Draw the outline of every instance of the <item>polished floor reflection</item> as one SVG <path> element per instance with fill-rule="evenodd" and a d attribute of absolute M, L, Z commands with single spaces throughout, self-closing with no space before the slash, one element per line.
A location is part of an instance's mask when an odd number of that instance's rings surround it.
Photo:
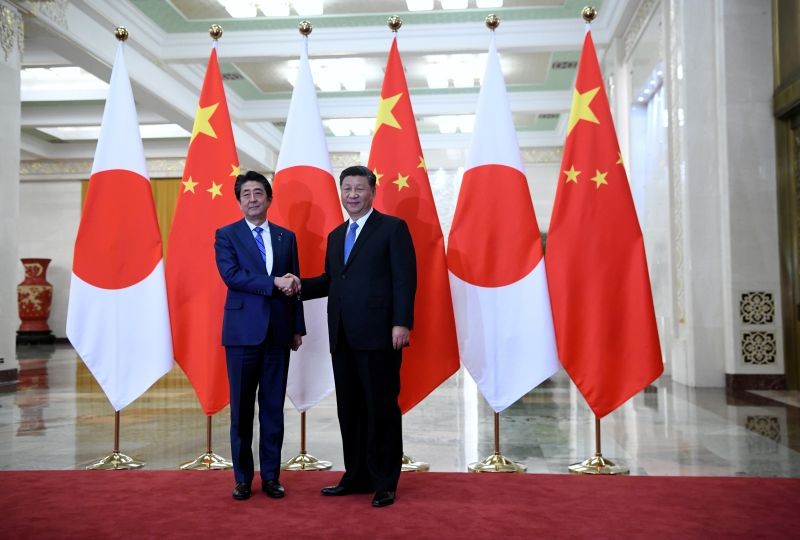
<path fill-rule="evenodd" d="M 723 389 L 687 388 L 665 377 L 601 421 L 602 454 L 639 475 L 800 477 L 800 394 L 794 392 L 753 391 L 730 395 Z M 114 411 L 88 371 L 69 345 L 19 347 L 19 384 L 0 393 L 0 470 L 79 469 L 111 452 L 114 440 Z M 563 371 L 502 413 L 500 429 L 501 453 L 536 473 L 567 473 L 567 466 L 593 455 L 595 447 L 594 417 Z M 468 464 L 485 458 L 494 451 L 494 416 L 467 374 L 460 371 L 404 417 L 404 452 L 413 459 L 429 463 L 432 471 L 466 471 Z M 203 453 L 206 448 L 206 421 L 192 389 L 177 367 L 121 413 L 120 451 L 145 462 L 148 469 L 173 469 Z M 307 451 L 318 458 L 331 461 L 335 470 L 343 469 L 334 398 L 332 394 L 307 413 Z M 300 442 L 300 416 L 287 400 L 284 461 L 298 454 Z M 212 451 L 229 457 L 227 408 L 212 418 Z"/>

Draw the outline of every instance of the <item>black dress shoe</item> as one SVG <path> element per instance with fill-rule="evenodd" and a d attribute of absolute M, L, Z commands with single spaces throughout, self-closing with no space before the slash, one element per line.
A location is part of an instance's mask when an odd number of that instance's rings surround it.
<path fill-rule="evenodd" d="M 396 493 L 393 491 L 380 491 L 375 493 L 372 502 L 372 507 L 384 507 L 393 504 L 395 501 Z"/>
<path fill-rule="evenodd" d="M 285 495 L 285 491 L 284 487 L 280 484 L 278 480 L 268 480 L 262 483 L 262 490 L 271 498 L 283 498 Z"/>
<path fill-rule="evenodd" d="M 251 487 L 250 483 L 243 483 L 236 483 L 232 495 L 233 499 L 240 500 L 245 500 L 250 498 L 251 494 Z"/>
<path fill-rule="evenodd" d="M 341 496 L 355 494 L 363 494 L 372 492 L 372 489 L 362 488 L 356 488 L 349 486 L 339 484 L 341 485 L 323 487 L 321 490 L 322 495 L 329 496 Z"/>

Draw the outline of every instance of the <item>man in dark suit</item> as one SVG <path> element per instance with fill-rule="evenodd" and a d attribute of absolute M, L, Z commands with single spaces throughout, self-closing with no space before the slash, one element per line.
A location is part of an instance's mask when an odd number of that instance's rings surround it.
<path fill-rule="evenodd" d="M 345 468 L 345 472 L 338 485 L 322 488 L 322 495 L 337 496 L 374 491 L 372 506 L 381 507 L 393 504 L 400 474 L 403 451 L 401 413 L 398 402 L 402 348 L 408 345 L 413 319 L 416 284 L 416 264 L 413 243 L 406 223 L 401 219 L 380 213 L 372 208 L 376 187 L 376 177 L 367 167 L 356 166 L 345 169 L 340 175 L 341 201 L 350 218 L 328 235 L 324 274 L 314 278 L 302 279 L 302 298 L 309 299 L 328 296 L 328 323 Z"/>
<path fill-rule="evenodd" d="M 262 489 L 270 498 L 281 498 L 286 493 L 279 481 L 280 457 L 284 431 L 283 409 L 287 382 L 290 348 L 296 350 L 301 344 L 305 329 L 302 305 L 294 296 L 293 280 L 285 275 L 299 273 L 297 243 L 293 232 L 266 221 L 266 215 L 272 199 L 272 188 L 263 175 L 250 171 L 236 178 L 234 192 L 245 218 L 216 230 L 215 244 L 216 262 L 221 277 L 228 288 L 223 317 L 222 342 L 226 349 L 226 359 L 230 390 L 231 429 L 230 433 L 235 479 L 233 499 L 244 500 L 250 498 L 254 467 L 252 445 L 254 405 L 257 392 L 259 408 L 259 458 Z"/>

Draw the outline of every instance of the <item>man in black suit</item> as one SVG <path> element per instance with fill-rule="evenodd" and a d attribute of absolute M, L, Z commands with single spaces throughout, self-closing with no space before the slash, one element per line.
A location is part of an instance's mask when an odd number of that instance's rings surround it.
<path fill-rule="evenodd" d="M 412 328 L 416 287 L 416 263 L 413 243 L 406 223 L 401 219 L 380 213 L 372 208 L 376 187 L 376 177 L 366 166 L 352 166 L 340 174 L 341 201 L 350 218 L 328 235 L 324 274 L 301 280 L 303 300 L 328 296 L 328 323 L 345 468 L 345 472 L 338 485 L 322 488 L 322 494 L 328 496 L 374 492 L 372 506 L 381 507 L 393 504 L 402 464 L 402 432 L 401 413 L 398 403 L 402 349 L 409 344 L 409 335 Z"/>
<path fill-rule="evenodd" d="M 226 350 L 226 360 L 230 389 L 231 428 L 230 433 L 235 482 L 233 499 L 244 500 L 250 498 L 254 467 L 252 444 L 255 399 L 257 394 L 259 406 L 259 459 L 262 490 L 271 498 L 282 498 L 286 492 L 279 481 L 280 457 L 284 431 L 283 411 L 289 363 L 290 349 L 297 350 L 305 333 L 302 305 L 295 296 L 294 281 L 285 274 L 299 272 L 297 242 L 293 232 L 266 221 L 266 214 L 272 199 L 272 189 L 265 176 L 250 170 L 236 179 L 233 191 L 245 218 L 216 230 L 215 251 L 218 270 L 228 289 L 223 316 L 222 342 Z"/>

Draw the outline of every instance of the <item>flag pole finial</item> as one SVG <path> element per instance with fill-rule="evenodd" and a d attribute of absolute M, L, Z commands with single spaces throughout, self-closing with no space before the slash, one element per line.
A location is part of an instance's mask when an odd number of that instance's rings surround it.
<path fill-rule="evenodd" d="M 593 6 L 585 6 L 582 10 L 581 15 L 583 19 L 587 24 L 591 24 L 593 20 L 597 17 L 597 9 Z"/>
<path fill-rule="evenodd" d="M 209 35 L 214 41 L 218 41 L 222 36 L 224 31 L 221 25 L 214 23 L 209 28 Z"/>
<path fill-rule="evenodd" d="M 304 20 L 299 23 L 298 28 L 299 32 L 305 37 L 309 36 L 313 30 L 313 27 L 311 22 L 307 20 Z"/>
<path fill-rule="evenodd" d="M 115 29 L 114 34 L 117 39 L 121 42 L 123 42 L 127 40 L 129 36 L 128 30 L 124 27 L 120 26 Z"/>
<path fill-rule="evenodd" d="M 494 32 L 499 26 L 500 22 L 500 18 L 495 14 L 489 14 L 485 19 L 485 24 L 490 30 Z"/>
<path fill-rule="evenodd" d="M 388 27 L 395 33 L 401 28 L 402 24 L 402 20 L 398 16 L 394 15 L 388 18 L 387 23 Z"/>

